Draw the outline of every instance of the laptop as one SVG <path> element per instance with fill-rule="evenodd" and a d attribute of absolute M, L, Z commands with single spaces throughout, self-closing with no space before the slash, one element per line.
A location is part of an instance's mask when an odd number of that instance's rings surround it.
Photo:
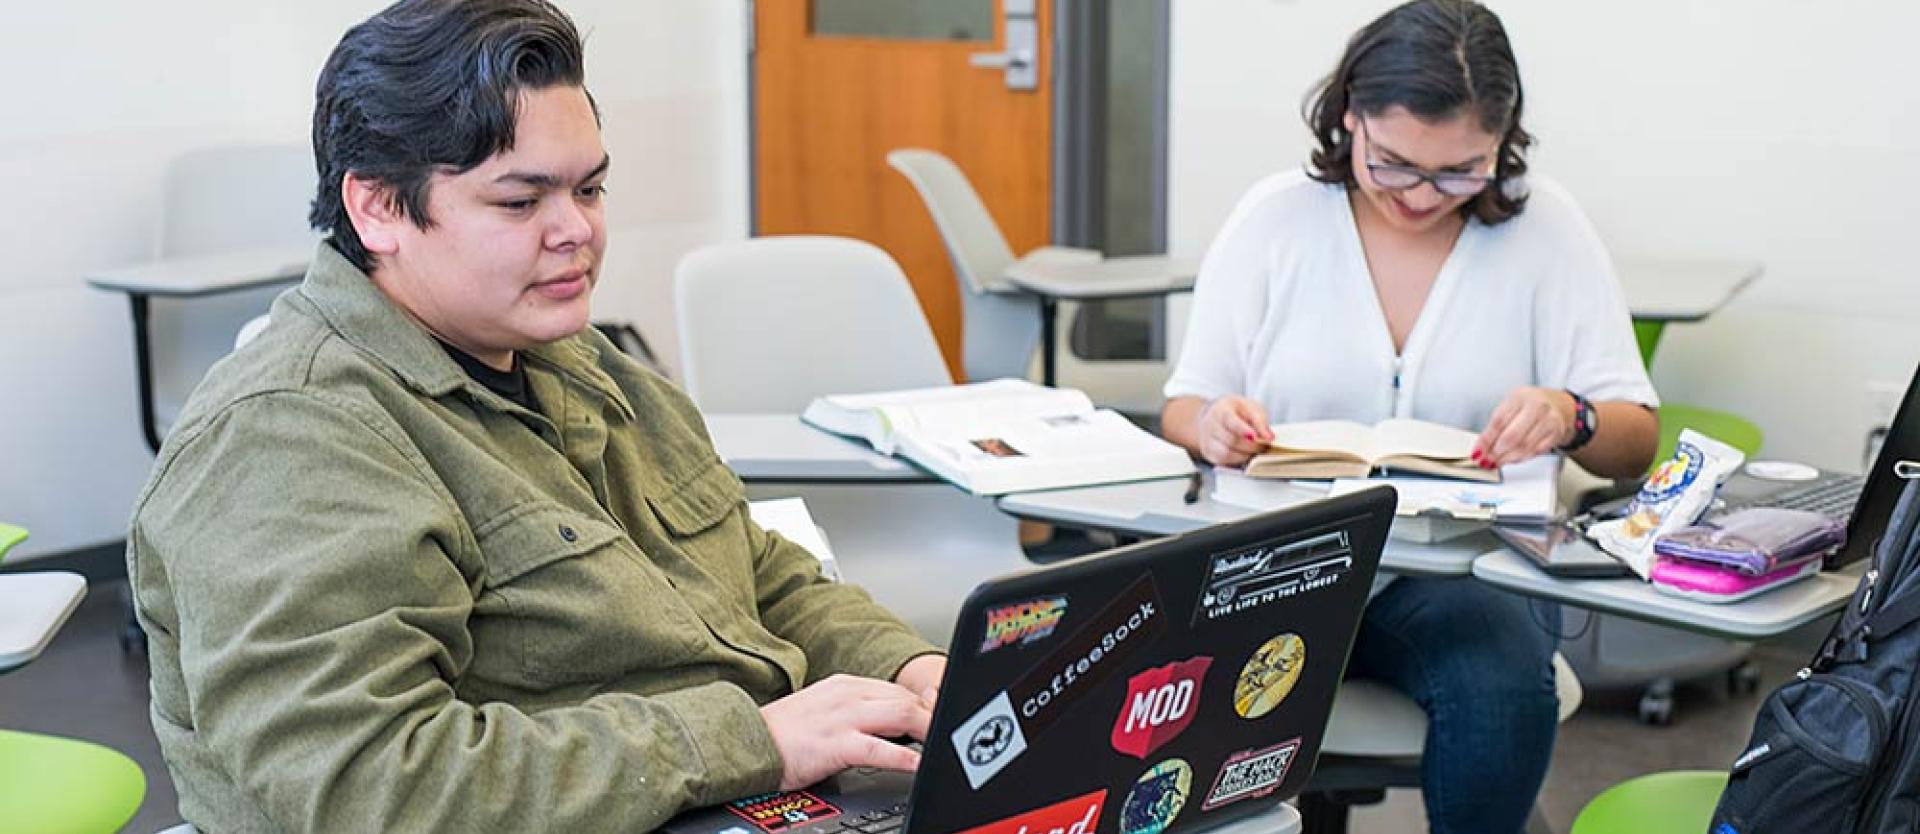
<path fill-rule="evenodd" d="M 1920 460 L 1920 370 L 1909 386 L 1870 471 L 1864 476 L 1822 471 L 1812 480 L 1796 482 L 1768 481 L 1740 472 L 1721 487 L 1720 496 L 1729 510 L 1757 507 L 1774 507 L 1822 512 L 1849 524 L 1846 546 L 1827 557 L 1824 568 L 1829 571 L 1870 557 L 1883 532 L 1904 484 L 1894 471 L 1897 462 Z"/>
<path fill-rule="evenodd" d="M 769 793 L 684 813 L 662 827 L 671 834 L 1170 834 L 1207 829 L 1262 813 L 1298 793 L 1310 776 L 1395 509 L 1394 490 L 1379 487 L 990 580 L 973 590 L 958 614 L 948 665 L 917 774 L 855 769 L 806 790 Z"/>

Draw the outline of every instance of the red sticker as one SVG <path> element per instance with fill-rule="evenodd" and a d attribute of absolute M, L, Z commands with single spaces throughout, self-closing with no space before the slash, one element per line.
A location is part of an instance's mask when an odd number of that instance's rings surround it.
<path fill-rule="evenodd" d="M 1107 791 L 1102 789 L 1041 808 L 963 831 L 958 834 L 1093 834 L 1097 826 Z"/>
<path fill-rule="evenodd" d="M 1190 724 L 1197 708 L 1202 682 L 1212 661 L 1211 657 L 1201 656 L 1144 671 L 1130 678 L 1126 698 L 1112 728 L 1111 739 L 1114 750 L 1143 759 L 1174 739 Z"/>
<path fill-rule="evenodd" d="M 759 794 L 730 802 L 726 806 L 730 811 L 768 834 L 778 834 L 795 827 L 838 816 L 841 812 L 838 808 L 810 793 L 802 791 L 788 791 Z"/>

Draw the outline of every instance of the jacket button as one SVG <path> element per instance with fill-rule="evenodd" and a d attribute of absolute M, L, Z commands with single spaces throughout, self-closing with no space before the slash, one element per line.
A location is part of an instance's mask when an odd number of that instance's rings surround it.
<path fill-rule="evenodd" d="M 560 525 L 558 529 L 559 534 L 562 539 L 569 543 L 575 542 L 578 537 L 577 532 L 571 527 L 567 525 Z"/>

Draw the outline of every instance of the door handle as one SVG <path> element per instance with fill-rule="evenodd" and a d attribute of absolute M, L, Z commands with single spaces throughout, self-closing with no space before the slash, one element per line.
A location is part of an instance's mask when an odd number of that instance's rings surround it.
<path fill-rule="evenodd" d="M 1038 80 L 1037 57 L 1037 22 L 1029 11 L 1023 16 L 1015 16 L 1015 10 L 1010 2 L 1005 23 L 1005 51 L 973 53 L 967 57 L 971 66 L 982 68 L 1003 70 L 1005 86 L 1011 90 L 1036 90 Z"/>

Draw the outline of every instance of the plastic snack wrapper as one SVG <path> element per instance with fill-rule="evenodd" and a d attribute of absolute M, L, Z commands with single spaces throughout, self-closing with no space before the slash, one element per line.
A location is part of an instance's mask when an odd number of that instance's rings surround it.
<path fill-rule="evenodd" d="M 1601 548 L 1621 559 L 1643 579 L 1650 579 L 1653 566 L 1653 541 L 1692 524 L 1710 508 L 1719 485 L 1729 478 L 1744 460 L 1744 453 L 1688 428 L 1680 433 L 1673 457 L 1654 469 L 1622 518 L 1592 525 L 1587 533 Z"/>
<path fill-rule="evenodd" d="M 1846 527 L 1840 522 L 1822 513 L 1779 508 L 1749 508 L 1699 523 L 1655 540 L 1654 551 L 1657 555 L 1715 564 L 1755 577 L 1773 573 L 1778 569 L 1828 555 L 1846 542 Z"/>

